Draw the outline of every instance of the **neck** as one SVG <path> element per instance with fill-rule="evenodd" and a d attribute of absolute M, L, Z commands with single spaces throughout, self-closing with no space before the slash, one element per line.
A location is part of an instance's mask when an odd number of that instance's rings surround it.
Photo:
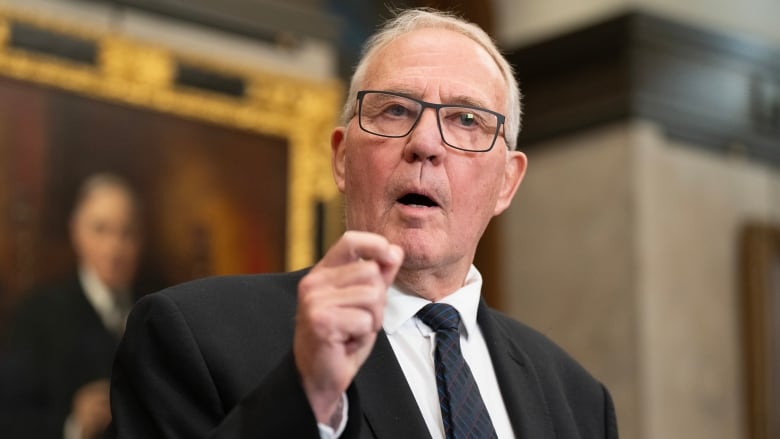
<path fill-rule="evenodd" d="M 395 279 L 395 285 L 402 290 L 434 302 L 438 301 L 458 290 L 463 286 L 471 264 L 456 270 L 430 269 L 410 269 L 402 267 Z"/>

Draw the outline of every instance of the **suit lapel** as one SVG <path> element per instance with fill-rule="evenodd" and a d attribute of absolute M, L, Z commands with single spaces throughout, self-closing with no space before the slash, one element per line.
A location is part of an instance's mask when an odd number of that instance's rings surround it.
<path fill-rule="evenodd" d="M 394 439 L 399 438 L 418 438 L 429 437 L 429 432 L 420 412 L 417 404 L 394 354 L 384 331 L 380 331 L 372 352 L 360 370 L 355 379 L 355 383 L 367 425 L 363 425 L 361 437 L 369 437 Z"/>
<path fill-rule="evenodd" d="M 478 323 L 483 333 L 490 355 L 503 398 L 516 438 L 521 439 L 552 439 L 556 437 L 546 401 L 539 380 L 529 357 L 516 342 L 517 334 L 513 337 L 505 326 L 500 323 L 486 305 L 482 301 L 478 313 Z"/>
<path fill-rule="evenodd" d="M 478 321 L 486 342 L 508 414 L 517 439 L 555 439 L 556 437 L 547 402 L 532 361 L 516 340 L 522 336 L 511 331 L 498 320 L 484 303 L 480 303 Z M 380 330 L 374 349 L 356 377 L 355 382 L 364 416 L 364 424 L 361 433 L 362 438 L 372 437 L 378 439 L 430 437 L 427 428 L 411 391 L 384 332 Z"/>

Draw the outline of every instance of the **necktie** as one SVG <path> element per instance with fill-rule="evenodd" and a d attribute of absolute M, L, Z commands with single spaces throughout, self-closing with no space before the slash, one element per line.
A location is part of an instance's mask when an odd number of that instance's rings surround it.
<path fill-rule="evenodd" d="M 459 330 L 460 317 L 457 310 L 449 304 L 431 303 L 422 308 L 417 314 L 418 318 L 436 332 L 436 345 L 434 355 L 437 387 L 446 439 L 477 439 L 496 438 L 496 434 L 474 378 L 461 352 Z"/>

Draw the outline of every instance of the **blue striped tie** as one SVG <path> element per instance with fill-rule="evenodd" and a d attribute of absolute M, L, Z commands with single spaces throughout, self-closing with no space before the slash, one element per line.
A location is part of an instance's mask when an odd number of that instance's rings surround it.
<path fill-rule="evenodd" d="M 448 304 L 432 303 L 422 308 L 417 314 L 418 318 L 436 332 L 436 346 L 434 355 L 436 379 L 445 434 L 447 439 L 477 439 L 496 438 L 496 434 L 474 378 L 461 352 L 459 332 L 460 316 L 455 308 Z"/>

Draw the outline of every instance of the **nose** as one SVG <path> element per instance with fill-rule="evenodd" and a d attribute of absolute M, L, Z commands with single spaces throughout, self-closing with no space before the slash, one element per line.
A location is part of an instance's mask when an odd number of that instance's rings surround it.
<path fill-rule="evenodd" d="M 439 164 L 445 153 L 447 148 L 443 141 L 437 120 L 437 113 L 435 109 L 431 108 L 425 108 L 413 130 L 409 135 L 404 151 L 404 159 L 410 162 L 419 161 L 429 161 L 435 164 Z"/>

